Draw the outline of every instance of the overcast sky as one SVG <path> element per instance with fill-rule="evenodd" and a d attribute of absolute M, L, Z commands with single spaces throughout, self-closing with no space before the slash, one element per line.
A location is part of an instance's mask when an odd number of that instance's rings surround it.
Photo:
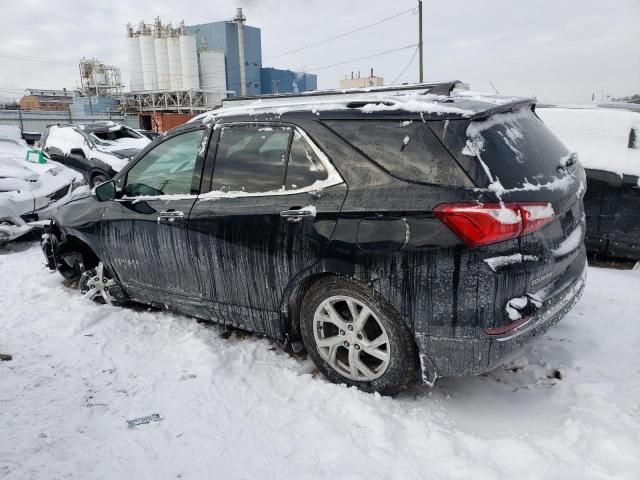
<path fill-rule="evenodd" d="M 296 70 L 310 70 L 318 75 L 320 88 L 337 88 L 339 80 L 352 71 L 366 73 L 372 68 L 389 83 L 399 76 L 398 82 L 418 81 L 417 57 L 404 74 L 400 75 L 414 53 L 414 48 L 330 68 L 317 68 L 375 54 L 417 43 L 417 14 L 411 12 L 357 33 L 320 46 L 270 60 L 274 56 L 359 28 L 417 5 L 415 0 L 181 0 L 177 1 L 141 0 L 90 2 L 86 0 L 0 0 L 0 95 L 20 98 L 23 88 L 72 88 L 79 82 L 77 63 L 80 56 L 93 57 L 122 68 L 124 82 L 128 83 L 125 43 L 125 23 L 150 22 L 158 15 L 164 22 L 184 20 L 188 25 L 233 18 L 236 6 L 244 6 L 248 24 L 262 29 L 263 65 Z M 640 93 L 640 0 L 535 0 L 527 2 L 514 0 L 462 0 L 444 1 L 424 0 L 425 50 L 425 80 L 459 79 L 469 83 L 474 90 L 491 91 L 490 81 L 504 94 L 535 96 L 544 101 L 565 102 L 589 102 L 592 94 L 619 96 Z M 8 55 L 37 57 L 51 62 L 12 58 Z"/>

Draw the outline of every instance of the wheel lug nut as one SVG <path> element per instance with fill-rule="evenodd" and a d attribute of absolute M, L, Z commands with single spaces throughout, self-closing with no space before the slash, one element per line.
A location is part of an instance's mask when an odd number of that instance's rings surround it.
<path fill-rule="evenodd" d="M 345 335 L 345 331 L 344 330 L 340 330 L 340 335 L 344 335 L 343 336 Z"/>
<path fill-rule="evenodd" d="M 353 326 L 351 325 L 349 325 L 348 328 L 349 331 L 353 331 Z"/>
<path fill-rule="evenodd" d="M 344 346 L 348 348 L 350 344 L 348 343 L 350 342 L 345 341 L 344 344 Z"/>
<path fill-rule="evenodd" d="M 360 346 L 356 344 L 355 347 L 354 345 L 355 350 L 360 350 Z"/>
<path fill-rule="evenodd" d="M 363 338 L 362 334 L 358 334 L 357 337 L 358 339 L 362 340 Z"/>

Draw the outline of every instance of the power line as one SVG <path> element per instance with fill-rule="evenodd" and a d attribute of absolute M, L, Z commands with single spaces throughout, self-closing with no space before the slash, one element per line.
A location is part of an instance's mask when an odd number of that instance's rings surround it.
<path fill-rule="evenodd" d="M 27 55 L 15 54 L 8 52 L 0 51 L 0 56 L 5 57 L 24 60 L 38 62 L 57 64 L 64 65 L 70 65 L 77 66 L 78 62 L 71 62 L 62 60 L 43 57 L 31 56 Z"/>
<path fill-rule="evenodd" d="M 410 48 L 416 47 L 418 43 L 413 44 L 395 49 L 382 52 L 362 57 L 356 58 L 333 64 L 308 69 L 308 71 L 316 71 L 330 68 L 350 63 L 357 61 L 368 59 L 381 56 L 400 51 Z"/>
<path fill-rule="evenodd" d="M 419 50 L 419 45 L 418 45 L 415 50 L 406 66 L 404 68 L 398 75 L 391 83 L 393 85 L 402 77 L 412 63 L 415 58 L 415 57 Z"/>
<path fill-rule="evenodd" d="M 360 27 L 357 29 L 338 35 L 319 42 L 295 49 L 284 53 L 269 57 L 263 60 L 266 61 L 278 58 L 312 48 L 328 43 L 337 39 L 343 38 L 350 35 L 354 34 L 380 24 L 398 17 L 415 10 L 415 8 L 411 8 L 391 16 L 382 19 L 373 23 Z"/>

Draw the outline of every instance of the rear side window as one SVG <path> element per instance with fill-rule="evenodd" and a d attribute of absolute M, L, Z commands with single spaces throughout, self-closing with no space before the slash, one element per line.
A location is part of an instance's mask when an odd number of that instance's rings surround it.
<path fill-rule="evenodd" d="M 297 190 L 311 186 L 318 181 L 327 180 L 328 171 L 311 146 L 299 132 L 289 127 L 277 126 L 243 125 L 224 127 L 220 134 L 215 160 L 211 190 L 227 192 L 264 193 L 287 190 Z"/>
<path fill-rule="evenodd" d="M 339 121 L 325 121 L 325 124 L 372 160 L 391 174 L 404 180 L 458 186 L 471 186 L 470 182 L 455 160 L 425 123 L 419 121 L 375 120 Z"/>
<path fill-rule="evenodd" d="M 471 122 L 467 128 L 467 143 L 462 153 L 469 156 L 476 156 L 485 164 L 493 178 L 499 180 L 503 187 L 507 189 L 521 187 L 525 183 L 537 184 L 551 182 L 565 174 L 564 165 L 570 166 L 574 160 L 569 151 L 535 114 L 529 108 L 512 112 L 496 114 L 485 120 Z"/>
<path fill-rule="evenodd" d="M 251 126 L 234 126 L 222 128 L 218 144 L 211 190 L 215 191 L 256 193 L 273 191 L 282 189 L 286 155 L 291 132 L 290 128 Z"/>

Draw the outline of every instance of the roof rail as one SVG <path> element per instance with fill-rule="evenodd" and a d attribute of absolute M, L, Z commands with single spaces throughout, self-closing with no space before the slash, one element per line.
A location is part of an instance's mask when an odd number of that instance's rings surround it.
<path fill-rule="evenodd" d="M 301 99 L 308 98 L 311 100 L 318 100 L 318 97 L 325 97 L 351 95 L 356 95 L 362 97 L 371 94 L 402 92 L 408 92 L 412 91 L 427 94 L 443 95 L 448 96 L 454 88 L 469 89 L 468 84 L 458 81 L 447 81 L 445 82 L 421 83 L 363 88 L 322 90 L 298 93 L 278 94 L 268 94 L 256 96 L 228 97 L 222 100 L 222 107 L 229 106 L 238 106 L 249 105 L 255 102 L 269 104 L 269 100 L 290 99 L 298 98 Z"/>

